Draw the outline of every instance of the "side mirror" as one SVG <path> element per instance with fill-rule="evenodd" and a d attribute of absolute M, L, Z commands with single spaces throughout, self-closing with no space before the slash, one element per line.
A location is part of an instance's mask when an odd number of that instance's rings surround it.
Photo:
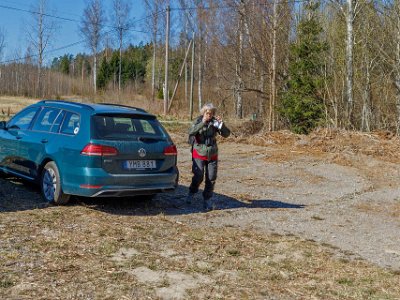
<path fill-rule="evenodd" d="M 6 130 L 6 122 L 4 121 L 0 121 L 0 129 L 4 130 L 5 128 Z"/>

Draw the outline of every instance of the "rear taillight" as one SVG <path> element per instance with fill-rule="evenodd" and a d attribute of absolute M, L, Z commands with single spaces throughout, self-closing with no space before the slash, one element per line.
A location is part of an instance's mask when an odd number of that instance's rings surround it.
<path fill-rule="evenodd" d="M 91 189 L 99 189 L 103 187 L 100 185 L 94 185 L 82 184 L 81 183 L 80 188 Z"/>
<path fill-rule="evenodd" d="M 166 155 L 175 155 L 176 157 L 177 153 L 177 149 L 175 145 L 171 145 L 166 147 L 165 146 L 163 154 Z"/>
<path fill-rule="evenodd" d="M 81 152 L 82 155 L 95 156 L 113 156 L 118 154 L 118 150 L 115 148 L 110 146 L 91 144 L 87 144 Z"/>

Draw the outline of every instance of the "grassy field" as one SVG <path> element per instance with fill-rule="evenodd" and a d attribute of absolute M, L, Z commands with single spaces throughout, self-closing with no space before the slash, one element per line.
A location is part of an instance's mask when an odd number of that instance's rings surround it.
<path fill-rule="evenodd" d="M 262 234 L 251 228 L 243 229 L 231 227 L 215 230 L 190 226 L 190 217 L 187 222 L 176 222 L 173 217 L 159 213 L 157 207 L 145 202 L 116 204 L 107 202 L 101 204 L 75 203 L 66 207 L 50 207 L 38 205 L 38 209 L 32 209 L 0 213 L 0 299 L 7 299 L 321 299 L 400 299 L 400 274 L 382 269 L 360 260 L 348 258 L 348 254 L 328 246 L 290 236 L 270 235 Z M 202 218 L 210 218 L 209 214 L 203 214 Z"/>

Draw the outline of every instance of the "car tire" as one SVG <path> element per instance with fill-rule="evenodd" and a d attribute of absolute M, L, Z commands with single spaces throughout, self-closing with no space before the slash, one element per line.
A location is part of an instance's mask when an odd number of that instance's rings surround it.
<path fill-rule="evenodd" d="M 47 202 L 53 203 L 59 205 L 65 204 L 69 202 L 70 195 L 64 194 L 62 189 L 59 171 L 57 166 L 54 161 L 50 161 L 44 166 L 41 177 L 41 189 L 43 197 Z"/>

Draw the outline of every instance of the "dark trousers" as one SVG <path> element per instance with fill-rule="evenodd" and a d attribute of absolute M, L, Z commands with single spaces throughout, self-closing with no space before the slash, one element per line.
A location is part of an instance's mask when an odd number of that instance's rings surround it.
<path fill-rule="evenodd" d="M 218 162 L 217 160 L 213 161 L 207 161 L 193 158 L 192 171 L 193 175 L 191 184 L 189 188 L 190 193 L 197 193 L 200 185 L 204 179 L 205 175 L 205 187 L 203 193 L 203 197 L 206 201 L 212 197 L 215 184 L 217 176 Z"/>

